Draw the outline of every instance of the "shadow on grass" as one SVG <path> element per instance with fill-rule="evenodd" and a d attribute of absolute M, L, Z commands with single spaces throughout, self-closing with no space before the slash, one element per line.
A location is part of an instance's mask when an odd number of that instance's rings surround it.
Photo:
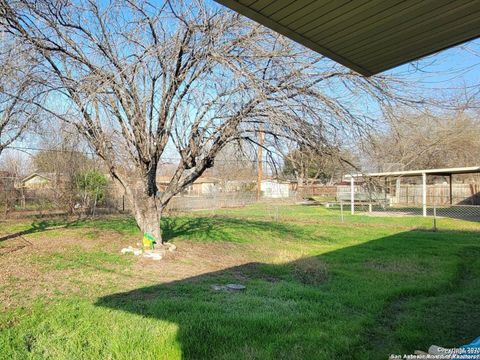
<path fill-rule="evenodd" d="M 390 353 L 412 353 L 416 349 L 427 349 L 430 345 L 457 346 L 468 342 L 480 334 L 480 234 L 475 232 L 435 233 L 410 231 L 280 265 L 251 263 L 171 283 L 137 289 L 100 298 L 95 305 L 179 324 L 177 338 L 185 359 L 386 359 Z M 210 231 L 211 224 L 203 224 L 199 218 L 200 223 L 191 222 L 170 228 L 169 236 L 183 236 L 193 231 Z M 244 292 L 213 291 L 211 284 L 243 283 L 247 288 Z"/>
<path fill-rule="evenodd" d="M 107 230 L 116 231 L 120 233 L 136 233 L 139 231 L 134 219 L 130 217 L 110 218 L 93 218 L 87 217 L 85 218 L 77 218 L 73 219 L 59 218 L 46 219 L 33 221 L 28 229 L 16 232 L 6 235 L 0 237 L 0 242 L 25 235 L 61 229 L 80 228 L 84 227 L 89 228 L 95 228 L 101 230 Z"/>
<path fill-rule="evenodd" d="M 4 241 L 25 235 L 53 230 L 61 228 L 66 228 L 71 226 L 77 223 L 77 220 L 71 222 L 67 222 L 64 220 L 43 220 L 41 221 L 34 221 L 30 226 L 30 228 L 10 234 L 6 235 L 0 237 L 0 242 Z"/>

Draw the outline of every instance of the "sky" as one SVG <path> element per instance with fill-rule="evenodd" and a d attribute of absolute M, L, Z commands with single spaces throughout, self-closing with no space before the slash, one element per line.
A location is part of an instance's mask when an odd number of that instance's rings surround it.
<path fill-rule="evenodd" d="M 420 60 L 403 65 L 388 71 L 385 73 L 398 74 L 403 74 L 408 78 L 417 82 L 421 86 L 434 95 L 439 91 L 444 92 L 449 92 L 453 94 L 466 86 L 469 91 L 479 91 L 480 77 L 480 40 L 474 40 L 440 52 Z"/>

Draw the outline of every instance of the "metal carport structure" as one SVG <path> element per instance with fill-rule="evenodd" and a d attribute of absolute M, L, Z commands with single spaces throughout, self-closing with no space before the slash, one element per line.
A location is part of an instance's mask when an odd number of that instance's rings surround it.
<path fill-rule="evenodd" d="M 474 167 L 450 168 L 432 169 L 414 170 L 383 172 L 362 174 L 353 174 L 345 175 L 344 178 L 350 181 L 351 205 L 351 212 L 354 213 L 355 199 L 355 181 L 362 179 L 396 179 L 396 187 L 400 186 L 401 179 L 407 177 L 414 177 L 418 176 L 422 178 L 422 208 L 423 216 L 427 216 L 427 176 L 431 175 L 434 176 L 444 176 L 449 178 L 449 198 L 450 205 L 453 205 L 453 193 L 452 189 L 453 183 L 452 177 L 456 174 L 480 174 L 480 166 L 476 166 Z"/>

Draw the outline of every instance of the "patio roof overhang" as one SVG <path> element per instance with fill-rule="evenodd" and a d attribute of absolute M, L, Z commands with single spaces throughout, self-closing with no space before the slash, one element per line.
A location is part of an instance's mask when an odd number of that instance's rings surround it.
<path fill-rule="evenodd" d="M 389 1 L 377 0 L 217 0 L 216 1 L 281 34 L 366 76 L 370 76 L 476 38 L 480 36 L 480 1 L 476 0 L 395 0 Z"/>

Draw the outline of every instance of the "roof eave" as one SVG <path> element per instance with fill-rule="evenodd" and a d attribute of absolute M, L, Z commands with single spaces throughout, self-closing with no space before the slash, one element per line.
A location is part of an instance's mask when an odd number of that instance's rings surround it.
<path fill-rule="evenodd" d="M 310 49 L 327 57 L 365 76 L 372 76 L 374 73 L 348 60 L 327 48 L 320 45 L 306 38 L 300 34 L 285 27 L 242 4 L 234 0 L 215 0 L 219 3 L 271 29 L 278 33 L 283 35 L 305 46 Z"/>
<path fill-rule="evenodd" d="M 449 168 L 430 169 L 414 170 L 400 171 L 388 172 L 376 173 L 354 174 L 348 174 L 343 177 L 347 178 L 376 177 L 383 177 L 398 176 L 396 177 L 405 176 L 420 176 L 424 173 L 430 175 L 440 175 L 459 174 L 480 173 L 480 165 L 475 167 Z"/>

